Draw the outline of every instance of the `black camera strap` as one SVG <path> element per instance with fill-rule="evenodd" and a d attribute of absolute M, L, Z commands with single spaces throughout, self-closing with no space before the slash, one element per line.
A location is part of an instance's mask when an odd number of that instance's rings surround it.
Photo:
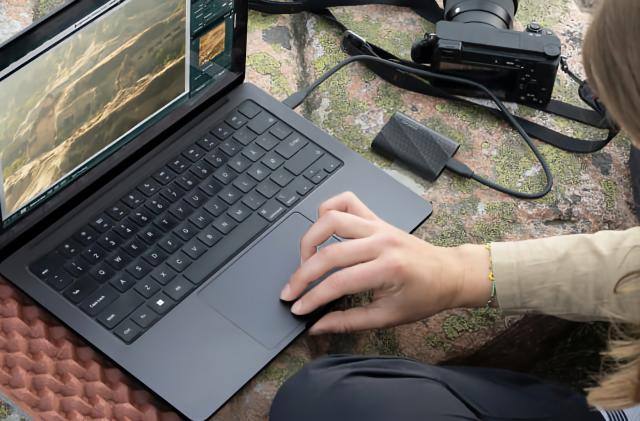
<path fill-rule="evenodd" d="M 331 13 L 328 7 L 353 6 L 372 4 L 379 4 L 409 7 L 422 17 L 433 23 L 443 19 L 443 9 L 433 0 L 317 0 L 284 2 L 268 0 L 249 0 L 250 8 L 264 13 L 277 14 L 289 14 L 307 11 L 317 14 L 334 23 L 340 30 L 344 31 L 343 44 L 344 51 L 351 56 L 366 55 L 377 57 L 420 69 L 425 67 L 412 61 L 404 60 L 376 45 L 368 42 L 351 30 Z M 579 93 L 581 98 L 591 109 L 580 107 L 553 99 L 545 106 L 533 108 L 599 129 L 608 130 L 606 139 L 591 140 L 581 139 L 566 135 L 521 117 L 515 117 L 528 134 L 548 144 L 569 152 L 580 153 L 593 153 L 603 148 L 618 134 L 619 129 L 611 123 L 604 108 L 594 96 L 586 81 L 582 81 L 568 69 L 564 60 L 561 68 L 580 84 Z M 446 99 L 482 108 L 504 120 L 504 114 L 492 107 L 461 97 L 449 93 L 432 85 L 427 78 L 423 78 L 385 66 L 369 62 L 367 66 L 382 79 L 400 88 L 430 96 Z"/>

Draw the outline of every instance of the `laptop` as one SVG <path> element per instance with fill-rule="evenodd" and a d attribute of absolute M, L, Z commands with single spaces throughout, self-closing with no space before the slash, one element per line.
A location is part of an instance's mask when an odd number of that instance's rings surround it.
<path fill-rule="evenodd" d="M 292 316 L 288 305 L 279 300 L 279 292 L 299 264 L 299 240 L 314 221 L 320 203 L 341 192 L 353 191 L 378 215 L 406 231 L 412 231 L 432 213 L 429 203 L 256 86 L 244 82 L 248 11 L 247 0 L 83 0 L 70 2 L 0 46 L 0 187 L 2 220 L 0 273 L 87 341 L 189 419 L 207 419 L 303 331 L 310 320 Z"/>

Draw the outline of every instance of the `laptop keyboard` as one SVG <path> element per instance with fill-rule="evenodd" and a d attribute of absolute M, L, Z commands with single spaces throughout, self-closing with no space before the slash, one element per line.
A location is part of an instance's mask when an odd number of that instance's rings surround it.
<path fill-rule="evenodd" d="M 29 267 L 34 274 L 127 344 L 131 343 L 192 292 L 212 274 L 343 165 L 338 159 L 251 101 L 246 101 L 203 136 L 130 192 L 94 218 L 82 229 Z"/>

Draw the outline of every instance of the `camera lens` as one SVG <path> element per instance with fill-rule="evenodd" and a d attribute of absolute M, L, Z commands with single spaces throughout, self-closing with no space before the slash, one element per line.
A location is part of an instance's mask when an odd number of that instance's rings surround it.
<path fill-rule="evenodd" d="M 488 25 L 500 29 L 511 29 L 513 25 L 513 21 L 518 5 L 518 0 L 444 0 L 444 10 L 445 20 L 463 23 L 474 23 Z"/>

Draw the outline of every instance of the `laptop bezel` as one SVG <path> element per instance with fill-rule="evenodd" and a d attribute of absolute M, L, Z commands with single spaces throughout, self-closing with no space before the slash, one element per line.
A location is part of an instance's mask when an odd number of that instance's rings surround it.
<path fill-rule="evenodd" d="M 235 21 L 231 71 L 227 77 L 191 98 L 131 141 L 38 207 L 6 228 L 0 227 L 0 261 L 5 259 L 40 232 L 53 224 L 70 210 L 77 206 L 121 170 L 135 163 L 178 129 L 185 123 L 222 98 L 244 81 L 245 73 L 248 12 L 248 0 L 235 0 Z M 61 29 L 60 22 L 75 23 L 108 1 L 104 0 L 92 1 L 94 8 L 74 7 L 87 0 L 73 0 L 59 8 L 50 15 L 33 24 L 0 46 L 0 57 L 8 46 L 15 50 L 20 43 L 32 49 L 36 46 L 32 37 L 36 37 L 40 44 L 51 38 Z"/>

